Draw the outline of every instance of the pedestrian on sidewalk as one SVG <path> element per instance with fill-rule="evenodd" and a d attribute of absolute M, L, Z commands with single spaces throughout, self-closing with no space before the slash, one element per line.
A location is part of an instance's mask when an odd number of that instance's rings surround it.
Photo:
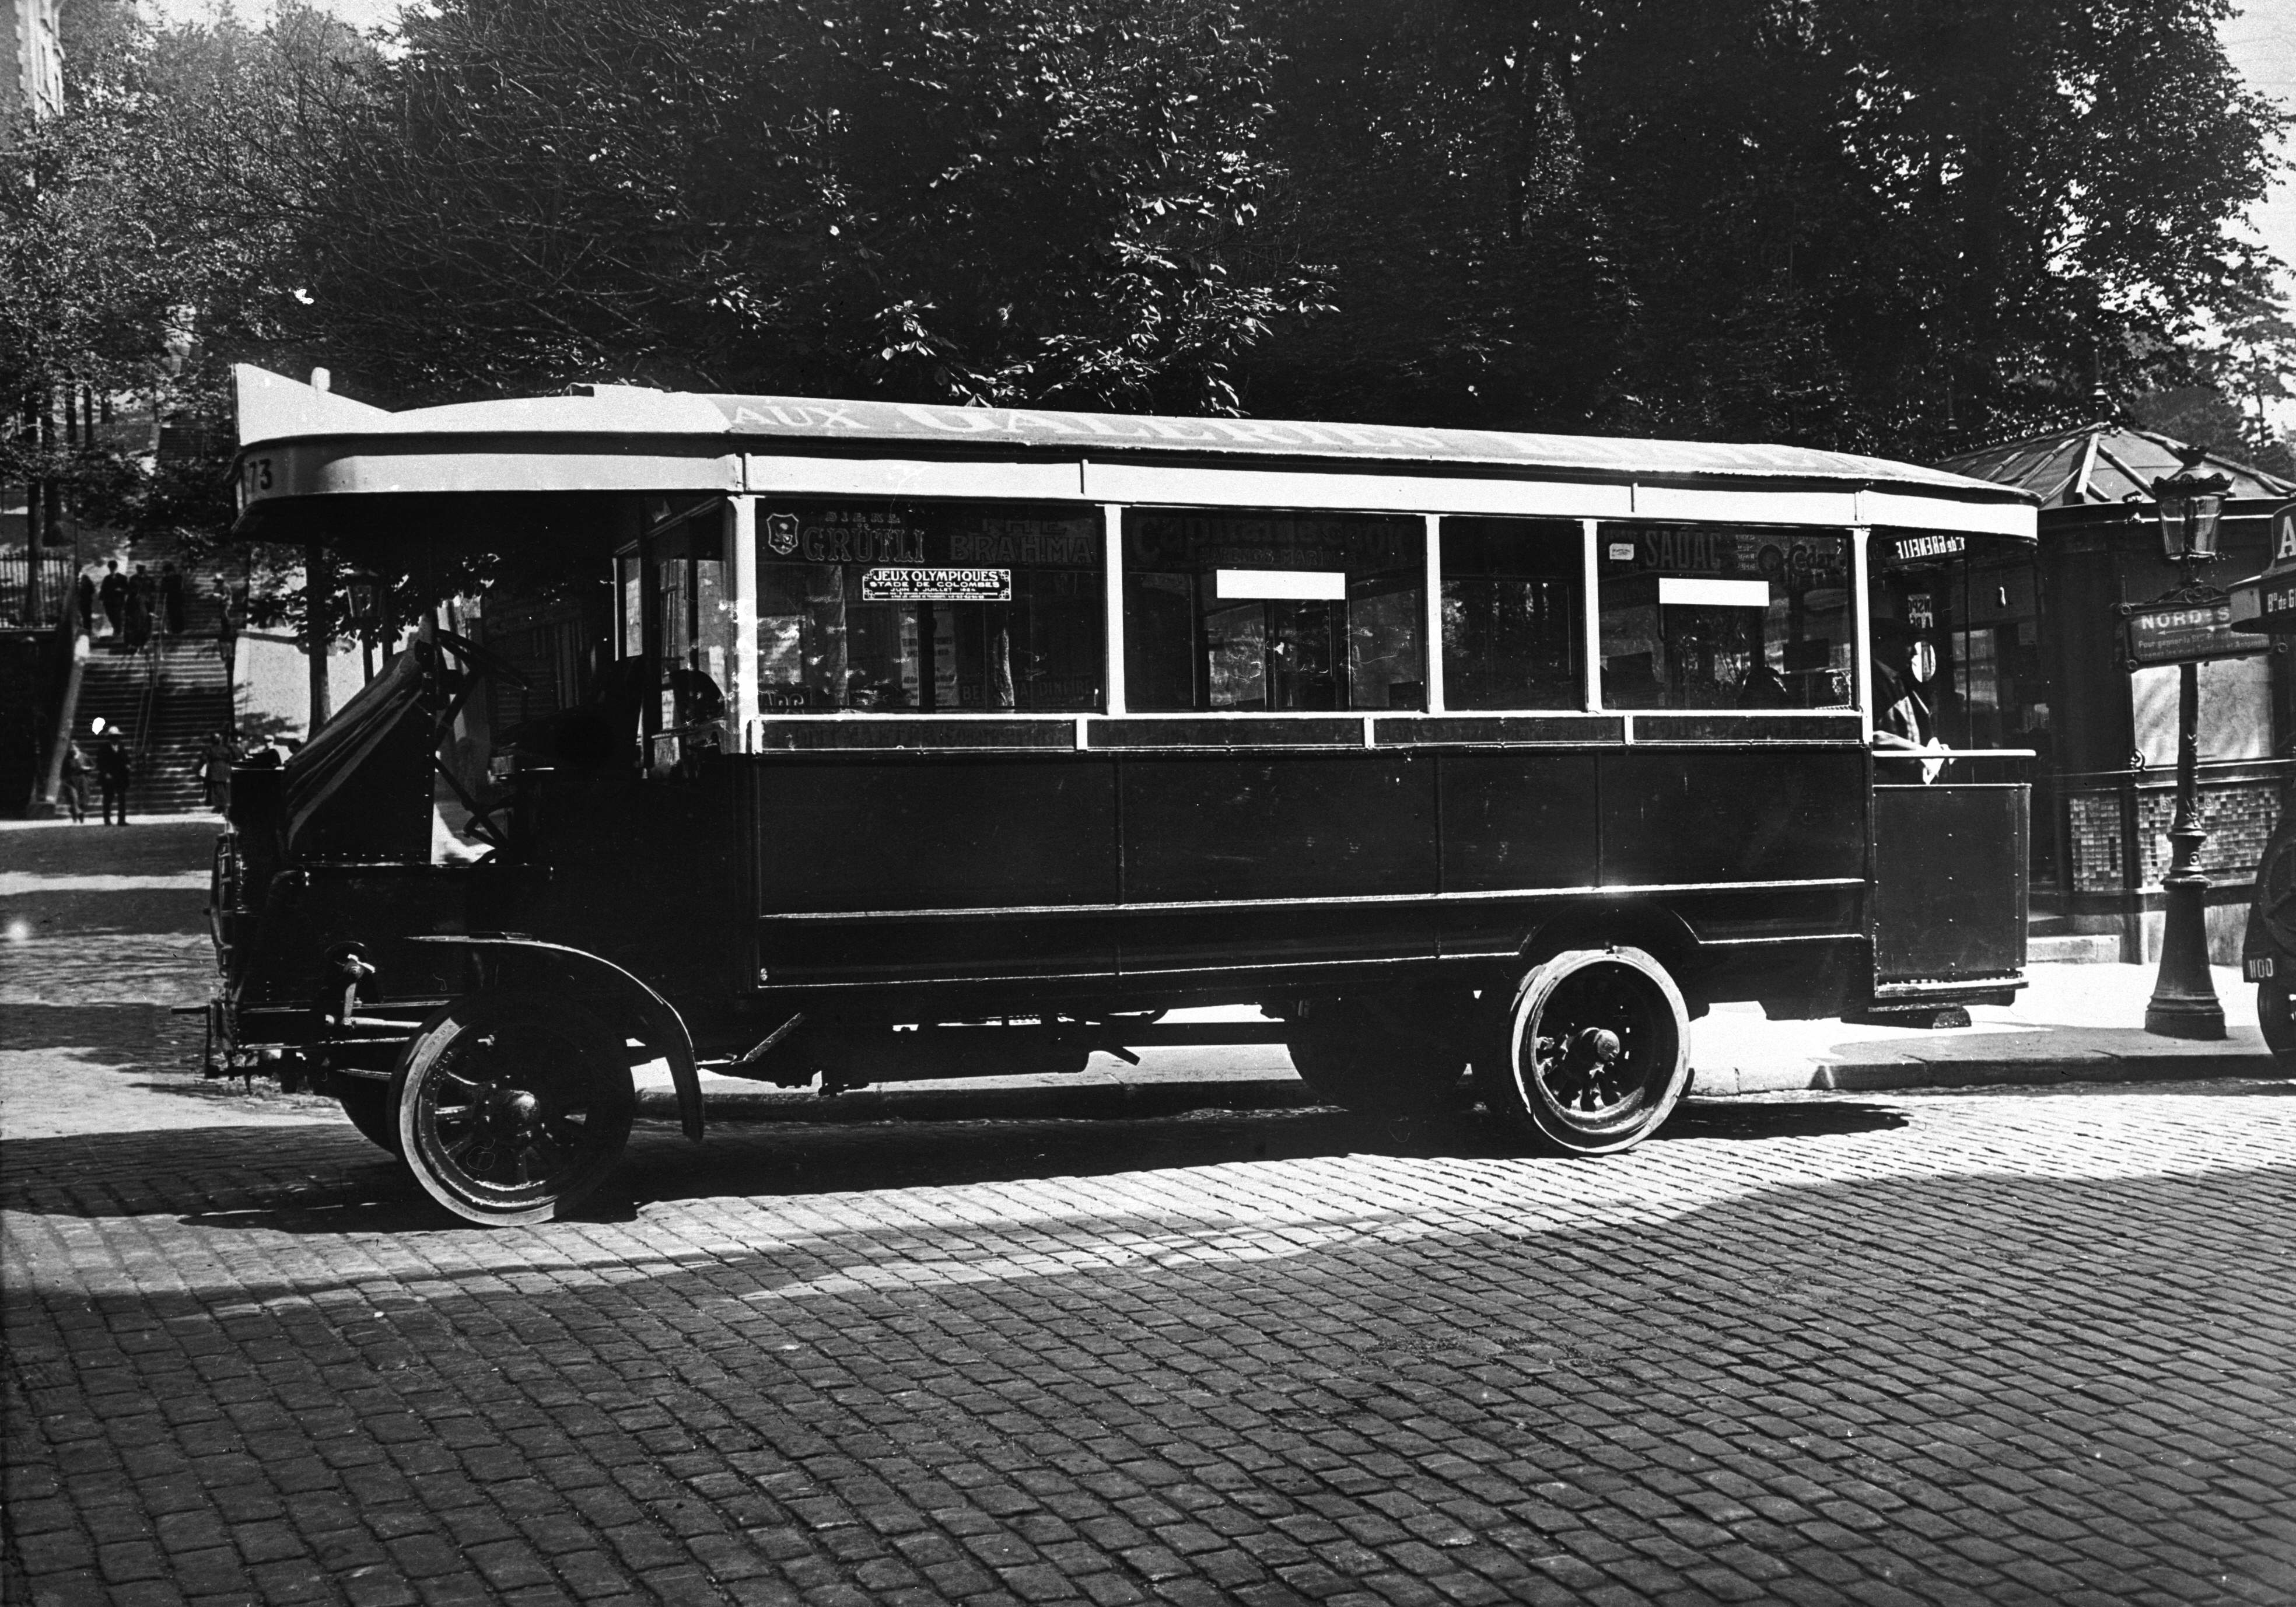
<path fill-rule="evenodd" d="M 167 637 L 173 638 L 181 635 L 184 629 L 185 604 L 183 578 L 173 562 L 163 564 L 159 585 L 161 626 Z"/>
<path fill-rule="evenodd" d="M 100 717 L 94 723 L 94 734 L 98 738 L 94 766 L 101 792 L 103 824 L 116 824 L 124 826 L 127 824 L 127 795 L 132 778 L 132 763 L 124 743 L 122 733 L 116 727 L 108 727 Z"/>
<path fill-rule="evenodd" d="M 226 734 L 219 731 L 210 734 L 200 752 L 199 769 L 207 808 L 218 813 L 227 812 L 230 767 L 235 756 L 233 744 Z"/>
<path fill-rule="evenodd" d="M 91 766 L 87 757 L 74 737 L 69 737 L 62 767 L 62 790 L 73 824 L 84 824 L 87 799 L 87 780 Z"/>
<path fill-rule="evenodd" d="M 76 603 L 80 620 L 80 633 L 93 637 L 94 633 L 94 615 L 96 605 L 97 591 L 92 570 L 83 570 L 78 577 L 75 590 Z"/>
<path fill-rule="evenodd" d="M 107 573 L 99 588 L 99 595 L 107 620 L 110 635 L 116 646 L 122 639 L 129 594 L 129 582 L 119 573 L 118 561 L 108 562 Z"/>

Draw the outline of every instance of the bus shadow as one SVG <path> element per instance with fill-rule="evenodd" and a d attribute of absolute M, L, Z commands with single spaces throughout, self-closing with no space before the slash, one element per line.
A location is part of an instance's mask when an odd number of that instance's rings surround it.
<path fill-rule="evenodd" d="M 641 1119 L 621 1165 L 576 1216 L 594 1221 L 627 1219 L 644 1205 L 703 1199 L 767 1199 L 1160 1171 L 1351 1155 L 1412 1160 L 1521 1160 L 1529 1164 L 1603 1164 L 1529 1156 L 1476 1109 L 1428 1120 L 1383 1120 L 1314 1107 L 1277 1111 L 1209 1111 L 1113 1120 L 955 1120 L 951 1123 L 750 1123 L 717 1127 L 701 1145 L 687 1144 L 672 1124 Z M 463 1230 L 400 1167 L 343 1124 L 131 1131 L 12 1141 L 0 1206 L 52 1217 L 176 1217 L 185 1224 L 333 1235 Z M 1756 1106 L 1686 1103 L 1657 1139 L 1784 1139 L 1904 1128 L 1905 1115 L 1882 1104 L 1828 1100 Z"/>
<path fill-rule="evenodd" d="M 642 1120 L 615 1174 L 575 1215 L 584 1220 L 626 1220 L 647 1205 L 713 1198 L 777 1198 L 1187 1169 L 1349 1155 L 1416 1160 L 1510 1160 L 1557 1165 L 1603 1164 L 1529 1155 L 1477 1110 L 1431 1119 L 1378 1120 L 1324 1107 L 1280 1111 L 1212 1111 L 1133 1119 L 730 1124 L 713 1128 L 703 1144 L 690 1145 L 669 1122 Z M 327 1235 L 462 1229 L 463 1225 L 428 1200 L 407 1172 L 347 1127 L 309 1126 L 223 1127 L 15 1140 L 8 1144 L 9 1182 L 0 1197 L 8 1210 L 65 1217 L 174 1216 L 186 1224 Z M 1687 1104 L 1654 1142 L 1694 1138 L 1746 1141 L 1890 1131 L 1905 1125 L 1903 1114 L 1882 1104 L 1831 1102 L 1728 1108 Z"/>
<path fill-rule="evenodd" d="M 727 1194 L 791 1195 L 961 1185 L 1358 1155 L 1407 1160 L 1511 1160 L 1562 1165 L 1603 1163 L 1538 1153 L 1509 1136 L 1478 1108 L 1430 1119 L 1376 1119 L 1323 1106 L 1285 1111 L 1205 1111 L 1178 1116 L 1111 1120 L 888 1123 L 839 1128 L 765 1123 L 717 1129 L 701 1147 L 634 1144 L 631 1159 L 602 1193 L 631 1210 L 645 1203 Z M 1905 1113 L 1882 1104 L 1830 1101 L 1743 1107 L 1685 1104 L 1652 1142 L 1695 1138 L 1754 1141 L 1885 1132 L 1906 1127 Z"/>

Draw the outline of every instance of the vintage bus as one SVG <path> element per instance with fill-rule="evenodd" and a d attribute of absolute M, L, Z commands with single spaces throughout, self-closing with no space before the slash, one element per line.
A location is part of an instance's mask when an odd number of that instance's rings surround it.
<path fill-rule="evenodd" d="M 387 413 L 258 370 L 241 373 L 240 534 L 409 571 L 463 545 L 594 553 L 606 624 L 586 700 L 490 734 L 480 770 L 467 728 L 489 654 L 434 620 L 283 769 L 240 769 L 217 860 L 213 1063 L 329 1092 L 447 1209 L 480 1222 L 529 1221 L 568 1208 L 612 1167 L 632 1123 L 631 1066 L 667 1060 L 689 1136 L 703 1126 L 697 1070 L 828 1092 L 907 1078 L 1081 1069 L 1091 1054 L 1193 1040 L 1281 1041 L 1320 1098 L 1363 1111 L 1406 1115 L 1476 1097 L 1524 1141 L 1570 1154 L 1621 1150 L 1663 1123 L 1688 1081 L 1689 1023 L 1716 1000 L 1801 1017 L 2005 999 L 2022 981 L 2027 797 L 2012 757 L 1948 750 L 1890 722 L 1920 701 L 1920 668 L 1893 645 L 1880 553 L 2030 540 L 2033 506 L 1997 486 L 1884 461 L 1784 447 L 582 389 L 570 395 Z M 460 796 L 489 849 L 472 863 L 432 862 L 434 786 Z M 1253 1021 L 1166 1021 L 1205 1005 L 1258 1006 Z"/>

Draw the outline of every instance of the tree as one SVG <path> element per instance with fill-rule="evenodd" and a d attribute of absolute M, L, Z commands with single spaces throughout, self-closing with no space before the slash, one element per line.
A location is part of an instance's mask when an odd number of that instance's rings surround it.
<path fill-rule="evenodd" d="M 1793 441 L 1923 458 L 2082 414 L 2099 382 L 2126 393 L 2211 383 L 2251 405 L 2285 381 L 2263 259 L 2228 228 L 2264 185 L 2282 114 L 2242 89 L 2214 41 L 2225 0 L 1440 0 L 1406 8 L 1355 0 L 446 0 L 410 16 L 390 54 L 293 8 L 267 29 L 113 29 L 109 115 L 168 132 L 118 168 L 168 219 L 168 307 L 195 308 L 196 338 L 169 394 L 217 425 L 227 360 L 330 367 L 348 393 L 398 406 L 623 381 L 696 389 L 1328 416 Z M 204 529 L 222 521 L 219 426 L 209 458 L 145 481 L 141 517 Z"/>
<path fill-rule="evenodd" d="M 2101 381 L 2132 390 L 2203 315 L 2254 292 L 2267 266 L 2229 227 L 2264 188 L 2283 115 L 2242 86 L 2214 39 L 2224 0 L 1557 0 L 1525 5 L 1455 0 L 1410 9 L 1267 0 L 1257 16 L 1284 53 L 1271 148 L 1296 176 L 1284 222 L 1300 257 L 1329 264 L 1336 316 L 1286 329 L 1249 367 L 1247 398 L 1257 410 L 1368 413 L 1400 398 L 1406 414 L 1455 421 L 1779 439 L 1925 456 L 2056 421 Z M 1384 357 L 1400 307 L 1425 358 Z M 1350 211 L 1360 175 L 1378 205 Z"/>
<path fill-rule="evenodd" d="M 101 514 L 129 496 L 135 471 L 127 455 L 100 443 L 90 426 L 119 391 L 154 393 L 166 382 L 165 357 L 186 287 L 197 275 L 197 263 L 168 242 L 166 219 L 143 205 L 138 143 L 111 108 L 83 103 L 18 128 L 0 155 L 0 482 L 27 485 L 31 532 L 45 539 L 69 503 L 80 502 Z"/>
<path fill-rule="evenodd" d="M 2202 348 L 2199 365 L 2219 392 L 2240 414 L 2241 436 L 2246 456 L 2258 466 L 2286 478 L 2296 479 L 2296 445 L 2271 426 L 2271 406 L 2296 395 L 2296 320 L 2292 320 L 2287 304 L 2266 293 L 2246 292 L 2239 296 L 2221 317 L 2221 337 Z"/>
<path fill-rule="evenodd" d="M 636 381 L 693 388 L 1227 410 L 1227 369 L 1275 314 L 1305 306 L 1311 288 L 1300 275 L 1259 270 L 1234 254 L 1273 176 L 1257 147 L 1268 58 L 1225 1 L 822 0 L 731 8 L 701 0 L 457 0 L 406 21 L 404 53 L 367 70 L 362 98 L 311 106 L 330 125 L 316 138 L 282 128 L 254 168 L 273 187 L 258 203 L 296 229 L 309 306 L 285 322 L 364 394 L 398 402 L 554 389 L 576 379 Z"/>

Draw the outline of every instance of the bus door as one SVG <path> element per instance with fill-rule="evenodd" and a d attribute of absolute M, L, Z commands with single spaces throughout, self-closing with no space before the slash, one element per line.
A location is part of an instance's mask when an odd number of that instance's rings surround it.
<path fill-rule="evenodd" d="M 2036 753 L 2046 753 L 2050 727 L 2049 688 L 2041 678 L 2032 550 L 2025 544 L 1942 531 L 1876 536 L 1869 571 L 1874 730 L 1874 892 L 1871 909 L 1877 1004 L 1943 1003 L 2016 986 L 2024 963 L 2031 861 L 2030 798 Z"/>
<path fill-rule="evenodd" d="M 644 771 L 656 779 L 691 773 L 704 751 L 727 749 L 734 613 L 725 553 L 726 504 L 712 498 L 689 509 L 674 511 L 618 562 L 624 653 L 644 663 L 641 719 Z"/>

